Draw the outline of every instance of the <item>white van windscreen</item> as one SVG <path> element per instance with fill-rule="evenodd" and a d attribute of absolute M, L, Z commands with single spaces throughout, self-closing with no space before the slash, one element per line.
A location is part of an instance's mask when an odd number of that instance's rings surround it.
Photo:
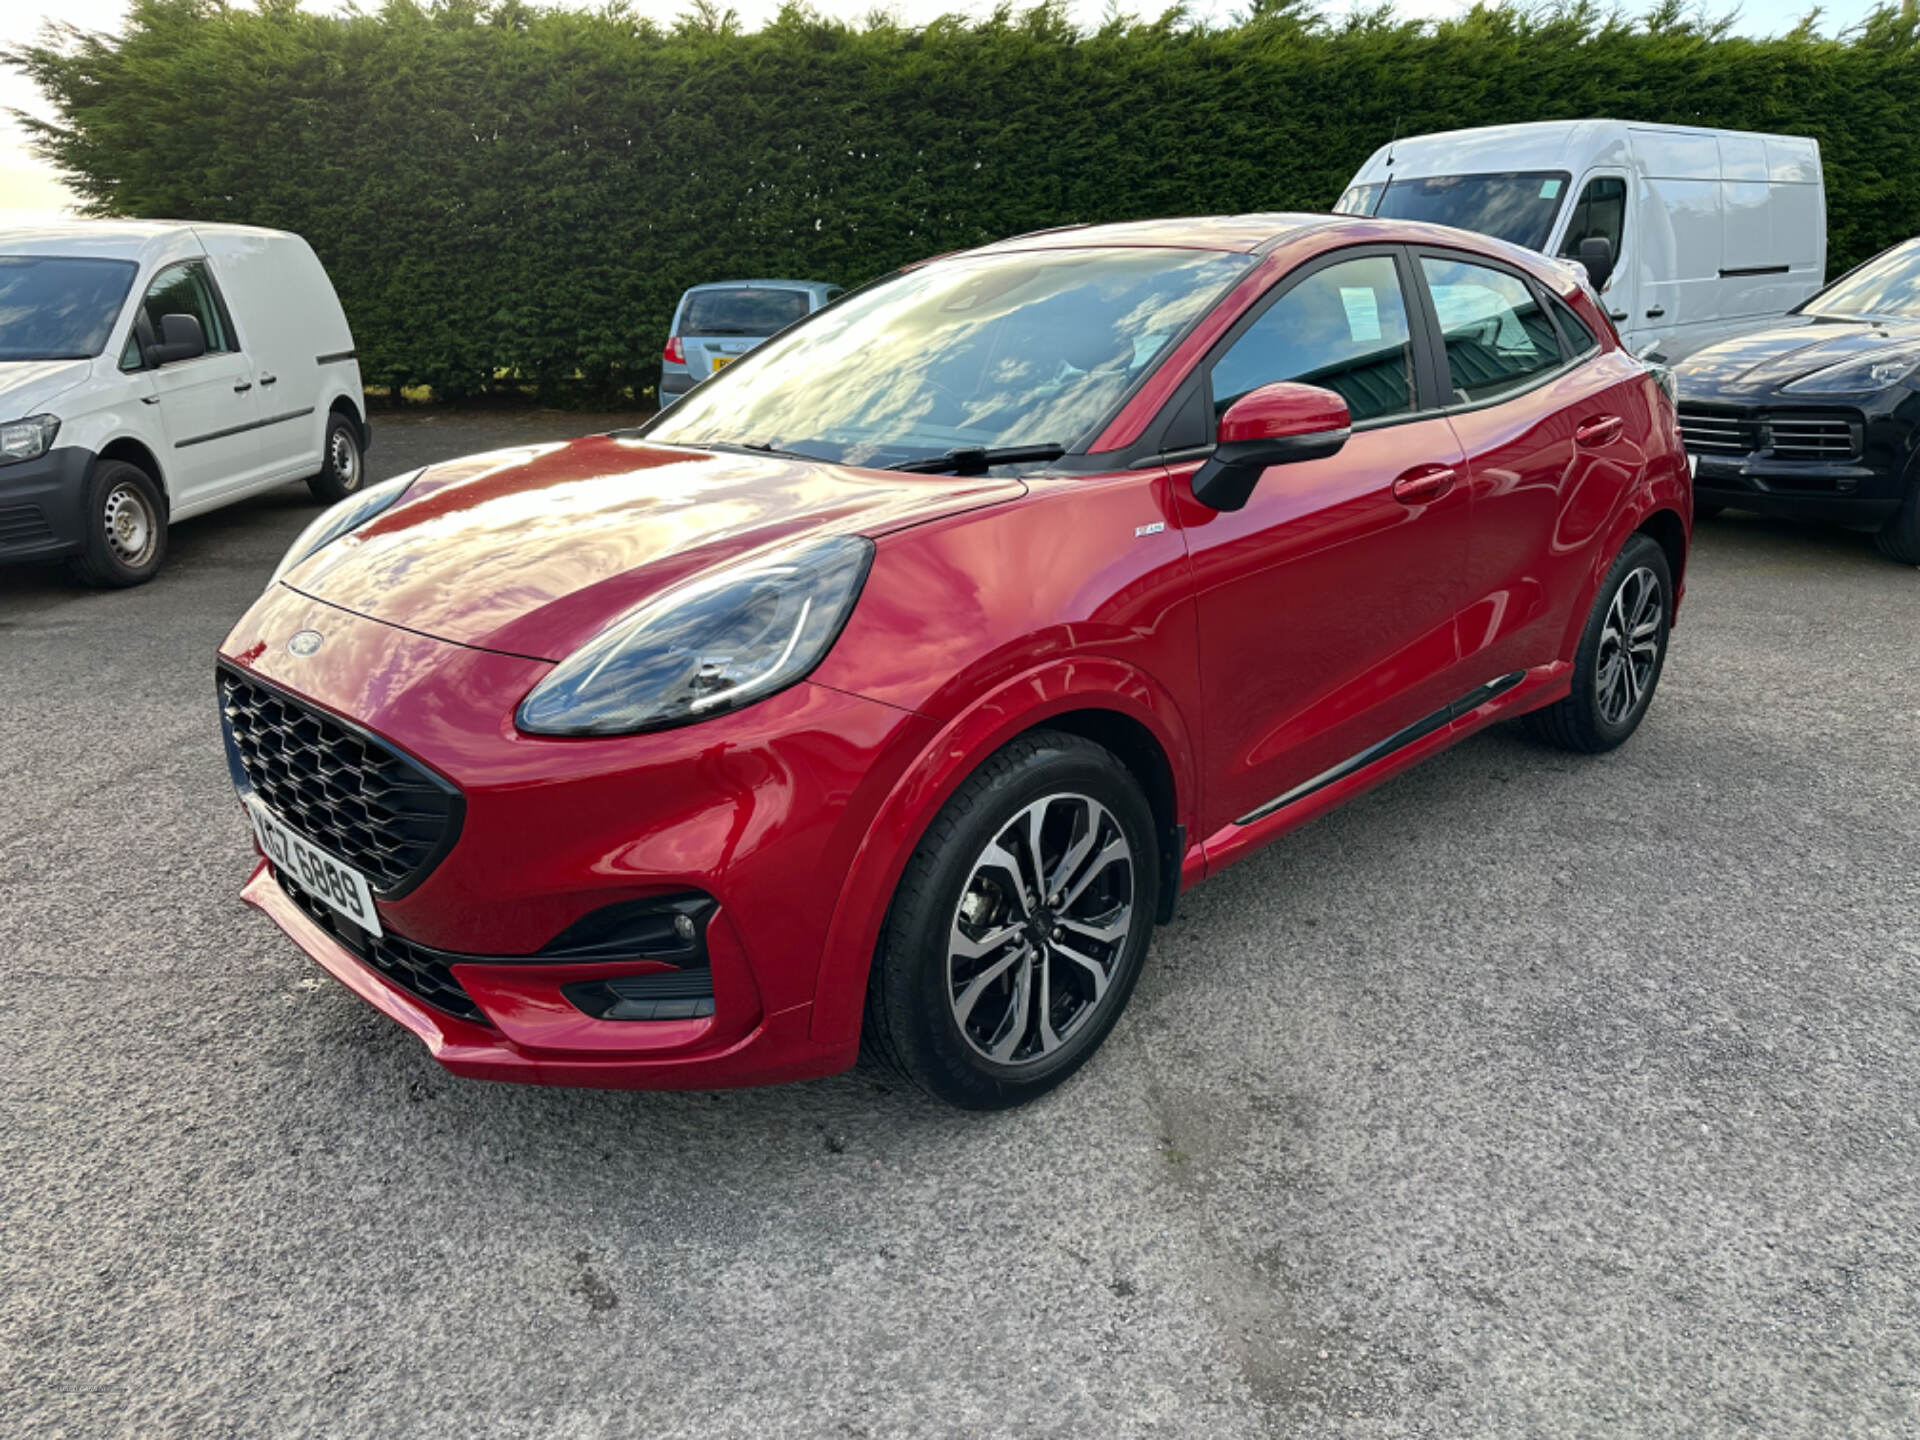
<path fill-rule="evenodd" d="M 1448 225 L 1505 240 L 1533 250 L 1543 250 L 1567 195 L 1570 177 L 1566 172 L 1550 171 L 1391 179 L 1385 184 L 1371 212 L 1374 216 Z"/>

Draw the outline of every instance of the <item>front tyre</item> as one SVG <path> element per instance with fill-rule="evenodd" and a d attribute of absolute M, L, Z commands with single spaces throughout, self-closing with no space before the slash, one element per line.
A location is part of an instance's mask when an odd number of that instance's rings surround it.
<path fill-rule="evenodd" d="M 1899 510 L 1876 535 L 1876 544 L 1883 554 L 1901 564 L 1920 566 L 1920 477 L 1909 484 Z"/>
<path fill-rule="evenodd" d="M 1104 1040 L 1131 995 L 1152 936 L 1160 869 L 1153 814 L 1132 774 L 1108 751 L 1084 737 L 1039 730 L 1010 742 L 972 774 L 928 827 L 895 892 L 870 981 L 863 1039 L 876 1057 L 935 1096 L 963 1108 L 990 1109 L 1019 1105 L 1048 1091 L 1076 1070 Z"/>
<path fill-rule="evenodd" d="M 1636 730 L 1650 703 L 1664 666 L 1672 611 L 1672 578 L 1664 550 L 1647 535 L 1635 534 L 1621 550 L 1601 587 L 1576 653 L 1571 693 L 1559 702 L 1523 717 L 1523 723 L 1534 737 L 1564 749 L 1599 754 L 1619 746 Z"/>
<path fill-rule="evenodd" d="M 315 499 L 325 504 L 334 504 L 358 492 L 365 484 L 364 456 L 358 427 L 350 417 L 335 410 L 330 416 L 325 441 L 323 469 L 306 482 Z"/>
<path fill-rule="evenodd" d="M 167 544 L 166 508 L 158 486 L 144 470 L 125 461 L 103 460 L 94 465 L 86 483 L 84 540 L 81 553 L 68 562 L 71 574 L 82 583 L 99 588 L 124 588 L 144 583 L 155 575 L 165 559 Z"/>

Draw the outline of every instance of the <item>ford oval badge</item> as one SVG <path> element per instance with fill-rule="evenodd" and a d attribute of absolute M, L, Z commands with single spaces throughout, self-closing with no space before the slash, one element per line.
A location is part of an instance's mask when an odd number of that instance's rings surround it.
<path fill-rule="evenodd" d="M 320 632 L 308 629 L 297 633 L 290 638 L 287 647 L 289 652 L 296 657 L 308 657 L 316 653 L 324 642 L 324 637 Z"/>

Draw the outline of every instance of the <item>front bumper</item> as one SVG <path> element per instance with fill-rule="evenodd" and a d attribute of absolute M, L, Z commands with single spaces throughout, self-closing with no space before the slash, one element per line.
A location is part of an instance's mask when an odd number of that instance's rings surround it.
<path fill-rule="evenodd" d="M 262 862 L 244 896 L 346 986 L 416 1034 L 449 1070 L 484 1078 L 617 1088 L 718 1087 L 828 1074 L 853 1062 L 856 1043 L 820 1044 L 809 1035 L 811 1009 L 833 911 L 873 813 L 932 729 L 921 717 L 805 682 L 737 713 L 671 732 L 603 740 L 547 739 L 516 732 L 512 710 L 549 665 L 437 641 L 334 609 L 279 586 L 260 599 L 221 649 L 223 659 L 317 708 L 375 734 L 456 785 L 466 801 L 458 841 L 415 887 L 377 907 L 388 934 L 444 955 L 470 1017 L 428 1001 L 432 988 L 398 984 L 316 922 Z M 555 952 L 555 941 L 595 915 L 688 892 L 712 898 L 704 935 L 713 1001 L 702 1015 L 662 1006 L 666 1018 L 617 1019 L 591 1013 L 578 1001 L 582 982 L 640 974 L 656 966 Z M 309 628 L 326 638 L 306 659 L 288 653 L 287 639 Z"/>
<path fill-rule="evenodd" d="M 85 500 L 86 483 L 95 459 L 93 451 L 77 446 L 57 446 L 35 459 L 0 465 L 0 563 L 48 560 L 79 553 L 84 547 L 86 531 Z"/>
<path fill-rule="evenodd" d="M 1841 406 L 1812 406 L 1774 395 L 1747 402 L 1710 392 L 1684 396 L 1680 417 L 1695 468 L 1694 489 L 1697 503 L 1734 507 L 1807 522 L 1877 527 L 1894 515 L 1920 464 L 1920 402 L 1852 408 Z M 1851 441 L 1830 446 L 1835 453 L 1820 459 L 1793 449 L 1778 436 L 1795 426 L 1820 426 L 1837 436 L 1843 426 Z"/>

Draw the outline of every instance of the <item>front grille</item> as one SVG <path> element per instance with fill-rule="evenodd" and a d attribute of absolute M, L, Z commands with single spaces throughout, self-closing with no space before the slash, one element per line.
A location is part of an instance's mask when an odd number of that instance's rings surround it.
<path fill-rule="evenodd" d="M 1859 453 L 1855 427 L 1843 418 L 1781 418 L 1770 419 L 1766 425 L 1768 449 L 1778 459 L 1824 462 L 1844 462 L 1852 459 Z"/>
<path fill-rule="evenodd" d="M 1678 414 L 1685 448 L 1697 454 L 1735 456 L 1758 455 L 1768 459 L 1793 462 L 1844 463 L 1860 457 L 1862 431 L 1859 422 L 1844 415 L 1760 412 L 1732 413 L 1682 405 Z"/>
<path fill-rule="evenodd" d="M 54 537 L 52 529 L 41 508 L 33 504 L 0 505 L 0 548 L 22 547 L 51 541 Z"/>
<path fill-rule="evenodd" d="M 1701 453 L 1720 454 L 1746 454 L 1755 448 L 1754 426 L 1740 417 L 1709 413 L 1681 407 L 1679 411 L 1679 422 L 1686 449 Z"/>
<path fill-rule="evenodd" d="M 448 957 L 390 933 L 376 937 L 345 921 L 338 913 L 300 888 L 294 881 L 276 868 L 275 880 L 298 908 L 358 959 L 403 990 L 435 1008 L 469 1022 L 491 1027 L 489 1020 L 452 974 Z"/>
<path fill-rule="evenodd" d="M 253 679 L 222 668 L 218 684 L 230 750 L 251 791 L 295 831 L 366 875 L 379 898 L 396 899 L 417 885 L 455 843 L 464 807 L 458 791 L 406 756 L 370 736 Z"/>

